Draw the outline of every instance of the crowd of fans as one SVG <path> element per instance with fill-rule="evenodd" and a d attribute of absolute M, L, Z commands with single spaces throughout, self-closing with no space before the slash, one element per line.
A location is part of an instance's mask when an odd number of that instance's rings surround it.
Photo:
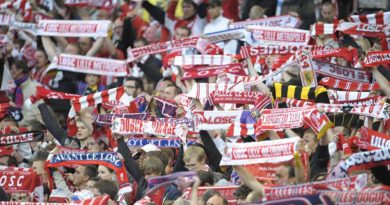
<path fill-rule="evenodd" d="M 371 100 L 369 105 L 386 105 L 390 95 L 389 70 L 390 59 L 380 65 L 365 67 L 363 62 L 368 52 L 388 52 L 386 30 L 390 17 L 386 11 L 390 6 L 389 1 L 357 0 L 152 0 L 147 1 L 109 0 L 76 1 L 72 0 L 2 0 L 0 4 L 1 40 L 0 145 L 0 204 L 14 202 L 102 203 L 115 204 L 195 204 L 220 205 L 234 203 L 260 203 L 277 199 L 287 200 L 299 196 L 323 196 L 338 204 L 390 204 L 389 175 L 390 124 L 387 107 L 377 116 L 352 110 Z M 340 85 L 318 84 L 325 78 L 337 78 L 346 74 L 340 71 L 331 76 L 313 70 L 316 86 L 307 85 L 298 64 L 287 64 L 294 57 L 301 58 L 293 54 L 268 53 L 244 56 L 245 47 L 266 46 L 273 45 L 255 37 L 256 29 L 244 28 L 245 38 L 232 38 L 227 35 L 212 43 L 211 37 L 220 33 L 234 31 L 233 22 L 253 24 L 262 19 L 271 19 L 279 16 L 299 21 L 295 29 L 310 31 L 310 38 L 305 45 L 341 50 L 319 59 L 312 53 L 310 59 L 322 69 L 317 59 L 334 69 L 341 68 L 368 76 L 356 83 L 373 85 L 368 89 L 357 88 L 353 90 L 343 89 Z M 231 83 L 234 75 L 219 66 L 213 75 L 192 74 L 188 70 L 199 68 L 203 64 L 179 65 L 175 64 L 177 57 L 208 56 L 228 56 L 230 64 L 239 64 L 245 76 L 261 79 L 245 85 L 245 91 L 259 93 L 269 99 L 269 103 L 257 110 L 250 104 L 213 102 L 212 91 L 201 87 L 193 94 L 194 87 L 201 84 L 222 92 L 229 90 L 216 87 Z M 315 104 L 346 104 L 341 112 L 318 107 L 317 112 L 330 123 L 319 133 L 305 121 L 298 127 L 282 127 L 260 130 L 259 122 L 265 123 L 265 110 L 289 109 L 289 98 Z M 110 21 L 107 34 L 102 36 L 72 35 L 41 35 L 14 22 L 36 24 L 45 19 L 84 21 Z M 104 75 L 93 72 L 60 69 L 58 59 L 63 55 L 122 60 L 127 66 L 127 75 Z M 256 144 L 277 142 L 274 147 L 289 139 L 297 139 L 292 152 L 284 161 L 277 160 L 279 156 L 258 155 L 259 163 L 234 161 L 234 151 L 230 150 L 228 144 Z M 154 133 L 123 133 L 115 131 L 113 115 L 108 124 L 101 123 L 101 118 L 111 114 L 144 122 L 157 121 L 175 126 L 176 136 Z M 324 25 L 338 25 L 352 21 L 349 16 L 374 14 L 384 22 L 369 24 L 383 26 L 383 35 L 372 35 L 368 32 L 353 34 L 336 30 L 329 33 L 314 29 Z M 348 184 L 326 185 L 342 162 L 348 163 L 349 158 L 360 153 L 381 150 L 386 158 L 380 162 L 370 161 L 348 173 Z M 119 100 L 102 101 L 74 111 L 74 102 L 82 96 L 89 96 L 87 101 L 106 90 L 124 87 L 124 96 L 132 101 L 125 105 Z M 160 44 L 168 41 L 183 42 L 191 36 L 210 41 L 205 49 L 193 46 L 164 50 Z M 373 149 L 358 145 L 367 131 L 385 140 Z M 321 181 L 325 182 L 305 193 L 296 191 L 278 195 L 272 188 L 298 187 L 302 184 L 313 186 Z M 341 100 L 331 94 L 341 91 L 368 93 L 368 96 Z M 382 193 L 381 199 L 374 202 L 357 201 L 364 192 Z M 133 57 L 132 50 L 159 44 L 157 51 Z M 256 132 L 244 134 L 228 134 L 238 123 L 242 132 L 250 124 L 256 126 Z M 251 124 L 241 116 L 231 119 L 230 110 L 250 112 Z M 29 176 L 36 186 L 28 191 L 24 190 L 26 179 L 13 176 Z M 97 156 L 118 159 L 120 165 L 97 160 Z M 219 117 L 229 121 L 216 123 L 227 125 L 213 128 L 213 121 Z M 354 201 L 344 201 L 343 192 L 354 193 Z M 179 143 L 175 145 L 163 145 L 162 139 L 172 139 L 168 143 Z M 56 94 L 68 93 L 70 97 L 52 97 Z M 179 177 L 183 172 L 196 174 L 194 176 Z M 292 29 L 279 27 L 275 34 Z M 343 57 L 355 52 L 353 61 Z M 323 204 L 313 199 L 309 197 L 307 203 Z M 277 42 L 275 46 L 295 46 Z M 313 118 L 309 118 L 313 124 L 322 123 Z M 152 181 L 159 178 L 164 184 Z M 141 144 L 143 138 L 150 144 Z M 215 114 L 203 114 L 214 110 Z M 13 17 L 6 21 L 6 15 Z M 320 96 L 324 89 L 326 96 Z M 205 71 L 209 64 L 204 63 Z"/>

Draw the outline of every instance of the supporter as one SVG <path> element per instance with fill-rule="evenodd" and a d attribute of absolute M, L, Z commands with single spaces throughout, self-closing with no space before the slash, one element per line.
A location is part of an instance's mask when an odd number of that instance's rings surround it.
<path fill-rule="evenodd" d="M 203 33 L 206 34 L 207 34 L 224 30 L 228 29 L 228 24 L 230 23 L 229 19 L 226 18 L 222 16 L 222 10 L 221 6 L 222 6 L 221 2 L 218 0 L 212 0 L 210 1 L 209 1 L 207 9 L 208 15 L 209 19 L 210 17 L 210 21 L 204 28 Z"/>
<path fill-rule="evenodd" d="M 176 96 L 180 94 L 181 92 L 180 88 L 174 85 L 169 85 L 171 86 L 167 86 L 164 91 L 164 95 L 163 95 L 165 99 L 172 101 L 176 98 Z"/>
<path fill-rule="evenodd" d="M 279 185 L 291 185 L 296 183 L 295 176 L 295 174 L 293 166 L 291 165 L 286 164 L 279 167 L 278 168 L 275 173 L 275 176 L 277 180 L 276 183 Z"/>
<path fill-rule="evenodd" d="M 324 1 L 321 5 L 321 11 L 320 9 L 321 16 L 318 21 L 320 21 L 324 23 L 333 23 L 335 15 L 335 9 L 332 3 L 328 1 Z"/>
<path fill-rule="evenodd" d="M 70 174 L 69 177 L 71 181 L 72 181 L 74 186 L 75 186 L 80 190 L 89 188 L 87 186 L 87 182 L 91 179 L 97 176 L 98 174 L 96 167 L 91 165 L 83 166 L 85 165 L 78 165 L 76 169 L 74 174 Z"/>
<path fill-rule="evenodd" d="M 86 74 L 85 79 L 85 83 L 83 82 L 79 82 L 78 87 L 78 94 L 83 95 L 87 95 L 105 90 L 105 87 L 101 84 L 100 83 L 100 76 L 91 74 Z"/>
<path fill-rule="evenodd" d="M 100 165 L 98 167 L 98 176 L 100 179 L 107 180 L 111 180 L 115 179 L 115 175 L 114 170 L 111 169 L 107 167 Z"/>
<path fill-rule="evenodd" d="M 101 179 L 95 183 L 94 187 L 93 192 L 95 196 L 99 196 L 103 194 L 107 194 L 109 195 L 111 200 L 114 201 L 116 201 L 116 197 L 118 192 L 118 190 L 117 186 L 113 181 L 105 179 Z"/>
<path fill-rule="evenodd" d="M 209 198 L 206 202 L 206 205 L 227 205 L 228 203 L 228 201 L 219 193 L 217 192 Z"/>

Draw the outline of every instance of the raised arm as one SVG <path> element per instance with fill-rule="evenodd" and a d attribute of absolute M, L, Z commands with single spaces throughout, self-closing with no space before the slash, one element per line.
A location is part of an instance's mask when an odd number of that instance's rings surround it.
<path fill-rule="evenodd" d="M 222 156 L 211 137 L 208 132 L 204 130 L 200 130 L 199 135 L 200 133 L 200 136 L 205 148 L 205 150 L 209 164 L 211 165 L 214 171 L 220 171 L 219 169 L 219 165 L 222 158 Z"/>
<path fill-rule="evenodd" d="M 62 145 L 64 145 L 64 142 L 67 137 L 67 132 L 66 130 L 61 128 L 57 121 L 48 108 L 48 106 L 44 103 L 42 103 L 38 105 L 38 108 L 41 114 L 42 119 L 46 127 L 58 142 Z"/>

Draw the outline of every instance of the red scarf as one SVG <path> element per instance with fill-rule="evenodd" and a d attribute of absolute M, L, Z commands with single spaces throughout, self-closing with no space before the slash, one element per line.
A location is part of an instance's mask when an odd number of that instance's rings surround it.
<path fill-rule="evenodd" d="M 379 90 L 380 88 L 379 84 L 377 83 L 367 83 L 359 82 L 350 82 L 345 80 L 341 80 L 330 77 L 326 77 L 322 79 L 321 78 L 320 84 L 325 86 L 329 88 L 339 89 L 347 91 L 362 91 Z"/>

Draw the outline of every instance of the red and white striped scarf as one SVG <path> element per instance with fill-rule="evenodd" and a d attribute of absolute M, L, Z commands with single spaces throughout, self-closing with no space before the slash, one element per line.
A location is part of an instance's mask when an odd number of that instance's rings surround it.
<path fill-rule="evenodd" d="M 131 48 L 129 47 L 127 51 L 128 55 L 127 61 L 130 62 L 143 56 L 153 54 L 165 52 L 167 51 L 179 49 L 191 47 L 196 48 L 198 51 L 203 52 L 209 44 L 210 44 L 208 40 L 200 38 L 201 37 L 188 37 L 186 38 L 173 40 L 154 44 L 136 48 Z"/>
<path fill-rule="evenodd" d="M 372 52 L 368 52 L 365 57 L 363 62 L 363 66 L 366 67 L 373 67 L 379 65 L 386 64 L 390 64 L 390 51 L 374 51 Z"/>
<path fill-rule="evenodd" d="M 370 105 L 366 105 L 340 104 L 328 104 L 318 103 L 317 102 L 316 107 L 321 110 L 328 113 L 349 113 L 354 114 L 381 119 L 386 119 L 390 117 L 388 112 L 386 111 L 390 108 L 388 103 L 375 103 Z"/>
<path fill-rule="evenodd" d="M 295 144 L 299 141 L 299 137 L 275 140 L 258 142 L 244 143 L 226 143 L 226 150 L 223 154 L 222 159 L 219 165 L 242 165 L 262 163 L 275 163 L 286 162 L 293 159 L 295 150 Z"/>
<path fill-rule="evenodd" d="M 303 86 L 316 87 L 318 86 L 316 75 L 313 69 L 313 63 L 312 56 L 309 51 L 305 50 L 299 50 L 295 53 L 295 57 L 297 61 L 298 65 L 300 69 L 300 75 L 302 83 Z"/>
<path fill-rule="evenodd" d="M 374 24 L 354 23 L 346 22 L 337 25 L 336 31 L 339 31 L 345 34 L 356 35 L 360 35 L 368 37 L 384 37 L 390 35 L 390 28 L 386 25 Z"/>
<path fill-rule="evenodd" d="M 216 90 L 229 91 L 245 91 L 244 84 L 241 82 L 233 84 L 229 84 L 205 83 L 197 83 L 192 85 L 192 87 L 191 91 L 186 95 L 190 97 L 200 99 L 198 98 L 204 99 L 208 97 L 211 93 L 211 92 Z"/>
<path fill-rule="evenodd" d="M 211 65 L 209 66 L 216 65 L 223 65 L 232 64 L 233 60 L 231 56 L 221 55 L 186 55 L 184 56 L 175 56 L 172 65 L 177 66 L 196 65 Z"/>
<path fill-rule="evenodd" d="M 39 21 L 37 25 L 37 35 L 44 36 L 53 36 L 76 37 L 108 37 L 108 32 L 110 28 L 110 21 L 102 20 L 90 20 L 86 21 L 82 20 L 51 20 L 45 19 Z"/>
<path fill-rule="evenodd" d="M 281 16 L 276 16 L 264 18 L 253 20 L 248 20 L 244 21 L 236 22 L 229 24 L 229 28 L 235 29 L 238 28 L 245 28 L 248 26 L 259 26 L 274 27 L 293 28 L 297 28 L 301 24 L 301 20 L 299 18 L 289 15 L 283 15 Z"/>
<path fill-rule="evenodd" d="M 191 79 L 202 78 L 206 78 L 211 76 L 215 76 L 222 73 L 228 73 L 238 75 L 246 75 L 245 71 L 244 71 L 241 63 L 235 63 L 226 65 L 208 66 L 194 66 L 190 69 L 185 69 L 182 79 L 184 80 Z"/>
<path fill-rule="evenodd" d="M 246 87 L 250 87 L 257 84 L 262 81 L 263 81 L 262 77 L 258 76 L 240 76 L 227 73 L 226 75 L 221 75 L 220 78 L 217 79 L 217 83 L 231 83 L 233 84 L 241 82 L 244 83 L 245 88 Z"/>
<path fill-rule="evenodd" d="M 9 107 L 10 107 L 9 103 L 0 103 L 0 118 L 3 118 L 8 112 Z"/>
<path fill-rule="evenodd" d="M 123 103 L 124 105 L 129 106 L 131 101 L 133 100 L 133 98 L 125 93 L 125 90 L 123 86 L 95 93 L 75 99 L 71 101 L 72 107 L 68 115 L 69 118 L 73 118 L 76 114 L 78 112 L 82 109 L 100 104 L 100 103 L 112 101 L 119 101 Z"/>
<path fill-rule="evenodd" d="M 370 92 L 366 92 L 350 91 L 345 91 L 331 90 L 327 90 L 328 94 L 330 100 L 336 102 L 344 101 L 348 101 L 361 100 L 369 97 L 370 96 Z"/>
<path fill-rule="evenodd" d="M 243 29 L 233 29 L 229 30 L 221 31 L 217 32 L 208 34 L 206 34 L 207 39 L 212 43 L 216 43 L 222 41 L 228 40 L 237 39 L 245 40 L 245 33 L 247 33 L 247 31 Z"/>
<path fill-rule="evenodd" d="M 353 15 L 349 17 L 349 20 L 352 22 L 357 22 L 369 24 L 390 24 L 390 12 L 379 12 L 374 14 L 360 15 Z"/>
<path fill-rule="evenodd" d="M 379 90 L 380 88 L 379 84 L 377 83 L 367 83 L 351 82 L 343 80 L 336 79 L 331 77 L 326 77 L 322 79 L 321 78 L 320 84 L 330 88 L 338 89 L 348 91 L 364 91 Z"/>
<path fill-rule="evenodd" d="M 255 125 L 253 124 L 245 124 L 238 122 L 233 122 L 228 128 L 226 134 L 227 137 L 243 136 L 254 135 L 255 133 Z"/>
<path fill-rule="evenodd" d="M 337 24 L 328 24 L 320 23 L 316 23 L 312 25 L 311 24 L 310 31 L 311 36 L 326 35 L 332 35 L 336 29 L 337 28 Z"/>
<path fill-rule="evenodd" d="M 51 70 L 56 69 L 72 72 L 100 75 L 107 76 L 116 76 L 120 77 L 128 75 L 128 70 L 126 61 L 103 58 L 92 57 L 77 55 L 65 54 L 61 54 L 57 57 L 56 57 L 45 71 L 45 74 Z"/>
<path fill-rule="evenodd" d="M 26 105 L 29 106 L 37 101 L 41 99 L 59 99 L 70 100 L 81 97 L 81 95 L 72 94 L 49 90 L 41 86 L 38 86 L 37 85 L 35 94 L 33 95 L 27 100 L 25 102 Z"/>
<path fill-rule="evenodd" d="M 302 100 L 294 99 L 290 98 L 286 98 L 286 103 L 289 108 L 294 107 L 308 107 L 315 106 L 315 103 L 313 102 Z"/>
<path fill-rule="evenodd" d="M 263 44 L 267 45 L 271 44 L 276 45 L 274 44 L 295 45 L 307 45 L 310 39 L 310 32 L 305 30 L 287 28 L 271 27 L 252 26 L 248 27 L 252 33 L 253 37 L 257 40 L 259 44 Z"/>
<path fill-rule="evenodd" d="M 1 4 L 0 3 L 0 8 L 5 9 L 13 9 L 17 10 L 18 14 L 19 12 L 23 18 L 23 21 L 27 22 L 31 20 L 31 16 L 32 8 L 30 2 L 27 0 L 10 0 L 12 1 L 7 1 Z"/>

